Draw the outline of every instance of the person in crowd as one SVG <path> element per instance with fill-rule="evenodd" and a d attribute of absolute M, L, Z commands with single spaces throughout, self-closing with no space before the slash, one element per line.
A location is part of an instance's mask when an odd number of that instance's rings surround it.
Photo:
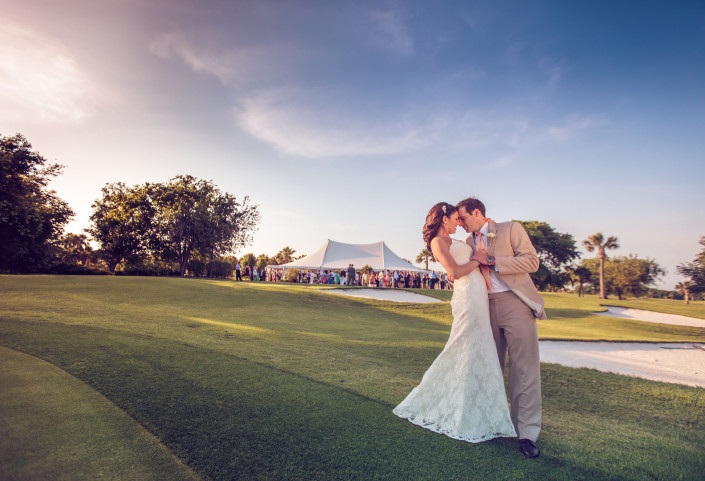
<path fill-rule="evenodd" d="M 354 267 L 353 264 L 349 264 L 348 268 L 347 269 L 347 273 L 348 285 L 353 285 L 355 284 L 356 272 Z"/>

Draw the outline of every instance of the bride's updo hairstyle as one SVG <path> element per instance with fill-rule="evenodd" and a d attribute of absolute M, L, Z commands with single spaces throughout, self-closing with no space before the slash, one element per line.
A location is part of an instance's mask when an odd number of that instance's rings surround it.
<path fill-rule="evenodd" d="M 431 241 L 436 235 L 443 222 L 443 217 L 446 216 L 450 217 L 457 209 L 455 206 L 445 202 L 440 202 L 433 206 L 427 214 L 425 223 L 422 230 L 423 238 L 427 248 L 431 253 Z"/>

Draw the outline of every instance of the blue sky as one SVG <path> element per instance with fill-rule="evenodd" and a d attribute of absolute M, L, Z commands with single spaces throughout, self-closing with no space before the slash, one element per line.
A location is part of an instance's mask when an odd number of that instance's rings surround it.
<path fill-rule="evenodd" d="M 67 167 L 52 186 L 78 213 L 68 230 L 78 232 L 87 226 L 92 204 L 104 183 L 121 181 L 130 184 L 165 181 L 181 173 L 212 180 L 223 190 L 258 203 L 263 218 L 253 244 L 240 252 L 274 254 L 287 244 L 301 254 L 313 252 L 327 239 L 361 244 L 383 240 L 399 255 L 413 260 L 423 247 L 420 232 L 427 210 L 439 200 L 454 202 L 471 195 L 482 199 L 494 220 L 541 220 L 580 241 L 596 231 L 619 237 L 621 247 L 613 254 L 655 258 L 669 273 L 659 287 L 670 288 L 680 280 L 675 265 L 693 260 L 705 229 L 705 6 L 702 2 L 420 1 L 153 1 L 122 0 L 0 1 L 0 134 L 23 133 L 42 155 Z"/>

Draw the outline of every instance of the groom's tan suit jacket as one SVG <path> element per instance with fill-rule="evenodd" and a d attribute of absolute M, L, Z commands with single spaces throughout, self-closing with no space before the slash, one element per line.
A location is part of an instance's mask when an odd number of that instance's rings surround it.
<path fill-rule="evenodd" d="M 486 247 L 488 254 L 496 258 L 496 264 L 500 279 L 526 304 L 531 308 L 536 318 L 541 319 L 546 319 L 543 300 L 539 294 L 529 274 L 537 271 L 539 267 L 539 259 L 536 251 L 528 235 L 522 225 L 517 222 L 509 222 L 497 223 L 489 222 L 488 241 Z M 475 250 L 476 248 L 474 235 L 470 235 L 465 241 Z"/>

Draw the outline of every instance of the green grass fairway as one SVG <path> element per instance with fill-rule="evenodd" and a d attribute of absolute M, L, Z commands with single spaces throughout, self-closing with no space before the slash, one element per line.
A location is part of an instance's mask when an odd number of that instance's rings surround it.
<path fill-rule="evenodd" d="M 103 479 L 127 480 L 148 479 L 167 479 L 177 481 L 195 481 L 200 479 L 185 466 L 154 437 L 107 399 L 80 381 L 52 365 L 33 357 L 0 346 L 0 414 L 0 480 L 50 480 Z"/>
<path fill-rule="evenodd" d="M 636 321 L 627 319 L 593 315 L 592 313 L 607 310 L 600 304 L 642 308 L 637 305 L 628 305 L 632 302 L 636 303 L 640 301 L 625 301 L 601 300 L 594 296 L 582 298 L 570 294 L 542 293 L 546 303 L 546 309 L 549 320 L 539 321 L 539 335 L 541 339 L 568 340 L 658 342 L 705 342 L 705 329 L 702 328 Z M 661 302 L 654 300 L 645 302 L 651 306 L 651 310 L 659 311 L 658 306 L 663 305 L 661 312 L 684 314 L 674 312 L 673 301 L 665 300 Z M 698 317 L 699 310 L 694 310 L 690 317 Z"/>
<path fill-rule="evenodd" d="M 203 479 L 224 480 L 378 480 L 545 479 L 584 480 L 699 479 L 705 470 L 705 390 L 543 364 L 544 428 L 540 440 L 543 455 L 534 461 L 522 458 L 514 440 L 495 440 L 477 445 L 452 440 L 395 417 L 391 411 L 416 383 L 446 342 L 451 321 L 449 304 L 400 304 L 321 294 L 307 286 L 239 283 L 215 280 L 111 277 L 0 276 L 0 345 L 44 359 L 97 391 L 154 435 Z M 673 326 L 631 322 L 589 315 L 598 303 L 565 295 L 546 296 L 553 324 L 542 325 L 542 336 L 559 338 L 587 324 L 582 338 L 623 338 L 657 341 L 674 337 L 705 342 L 705 329 L 672 330 Z M 39 459 L 14 479 L 36 479 L 54 466 L 50 461 Z M 171 479 L 169 463 L 139 478 L 116 475 L 108 479 Z M 62 438 L 46 432 L 36 440 L 59 449 Z M 118 452 L 131 442 L 117 436 L 103 444 Z M 23 455 L 16 452 L 2 459 L 2 466 L 19 467 Z M 15 431 L 30 442 L 35 433 L 29 428 Z M 84 455 L 88 466 L 94 441 L 87 441 Z M 17 388 L 17 396 L 31 397 L 31 393 Z M 85 475 L 67 479 L 100 479 Z M 7 424 L 3 409 L 0 426 Z"/>

